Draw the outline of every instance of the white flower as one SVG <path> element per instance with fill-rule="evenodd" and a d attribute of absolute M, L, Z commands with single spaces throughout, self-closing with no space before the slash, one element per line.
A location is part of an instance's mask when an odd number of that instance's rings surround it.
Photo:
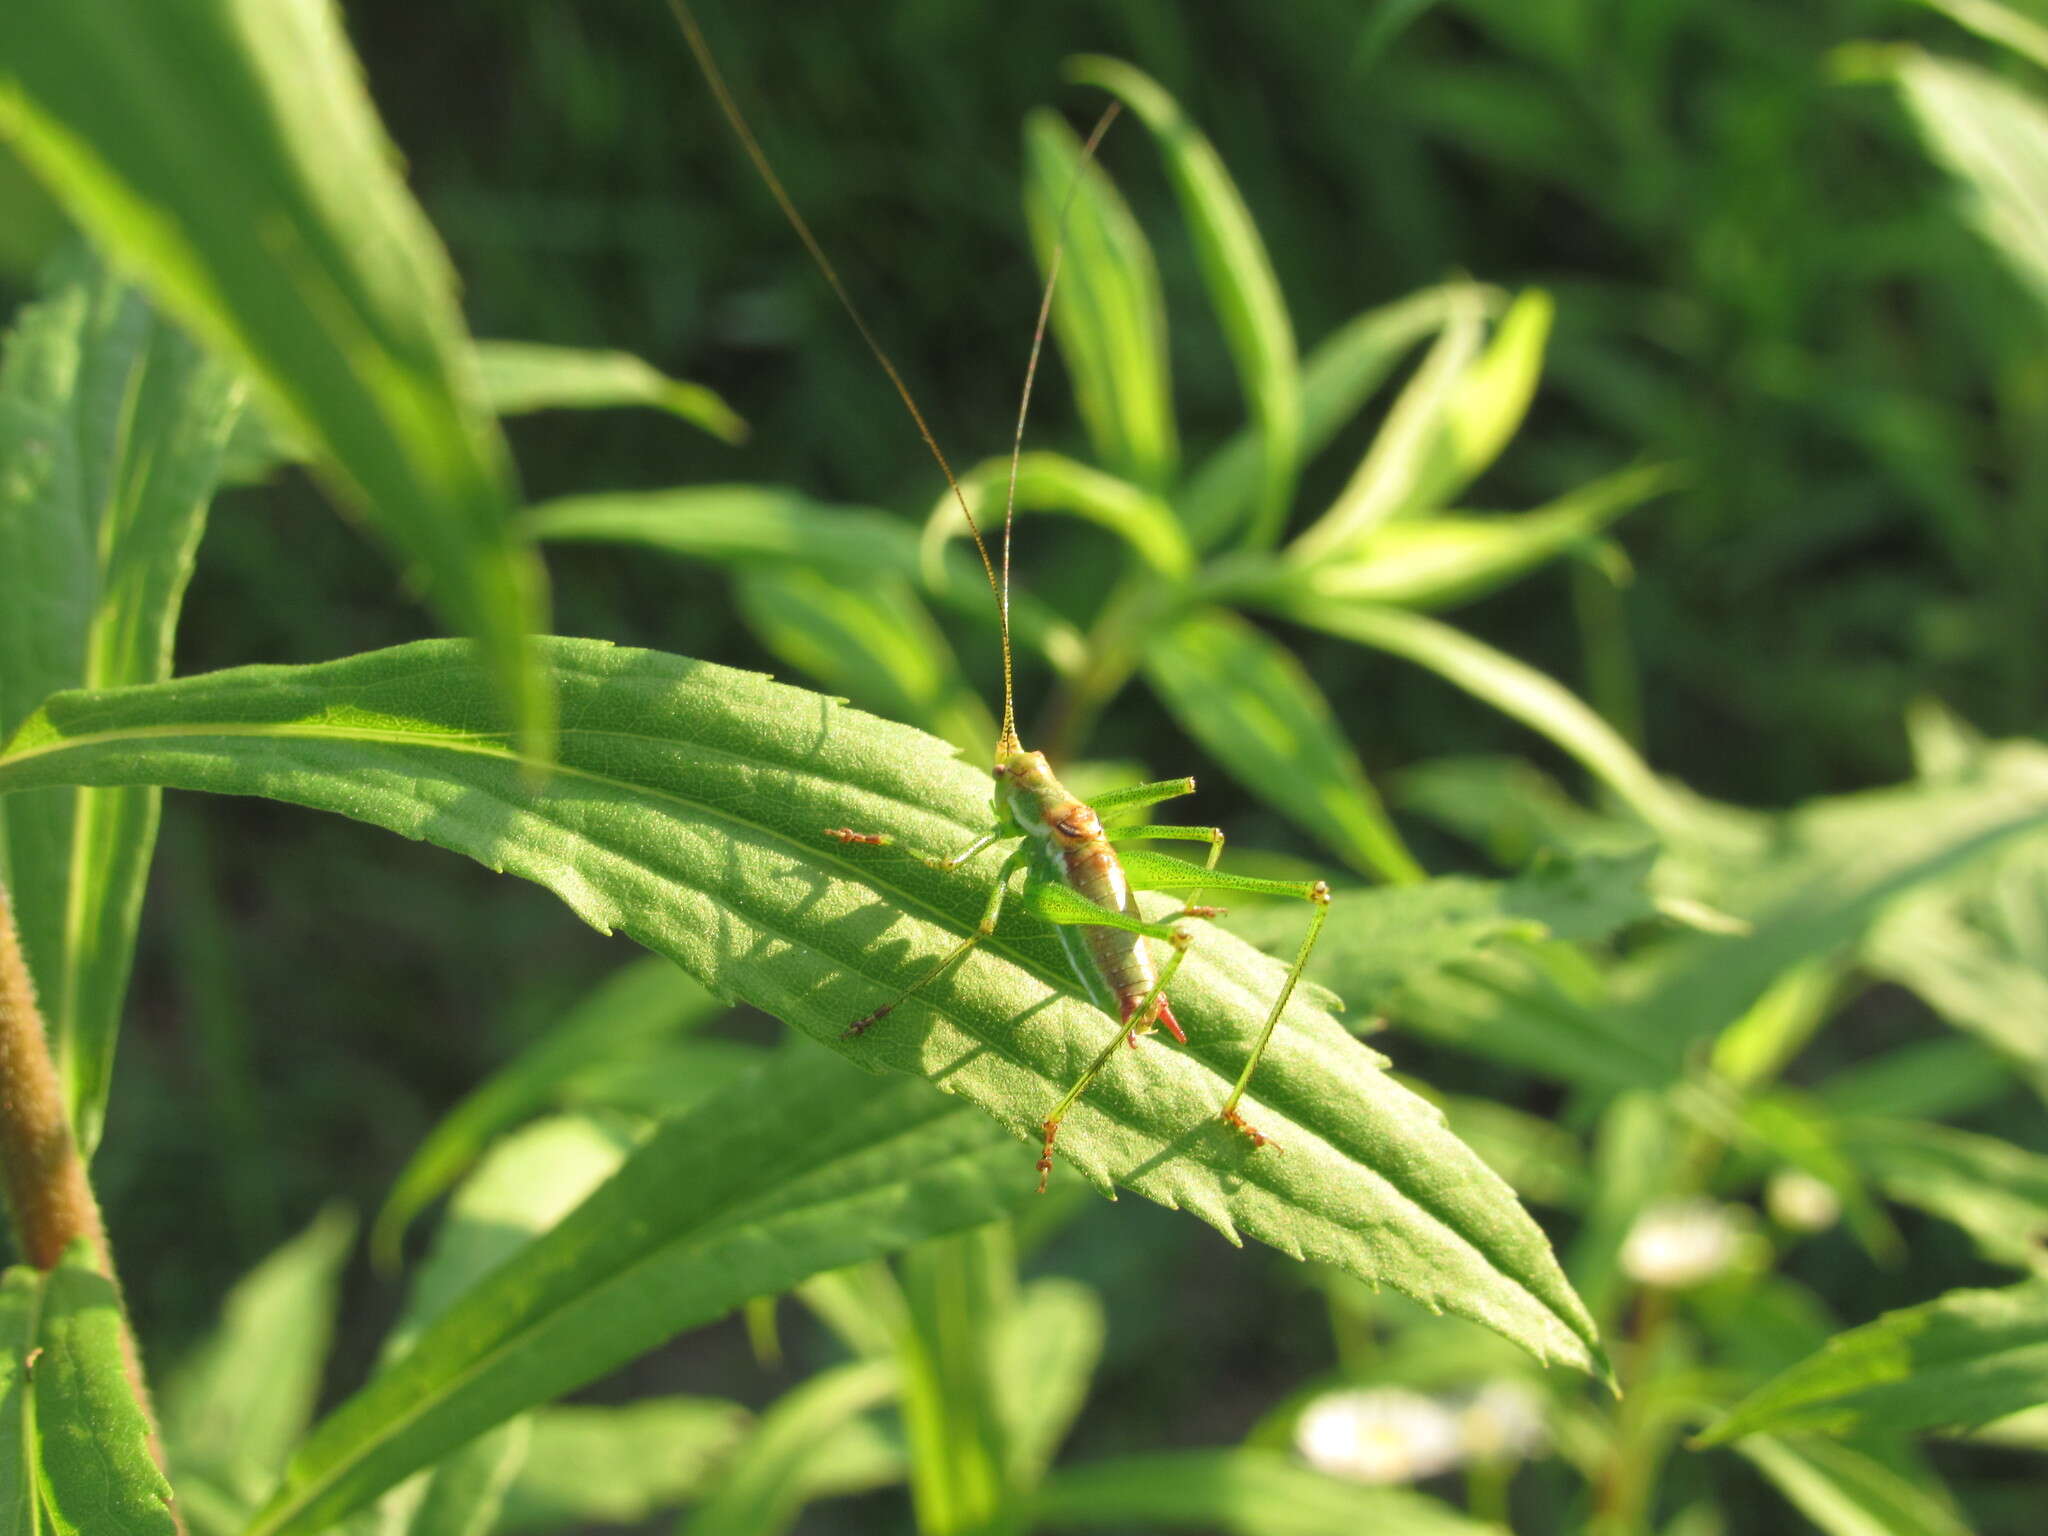
<path fill-rule="evenodd" d="M 1331 1475 L 1366 1483 L 1393 1483 L 1420 1480 L 1450 1469 L 1462 1459 L 1463 1441 L 1459 1417 L 1435 1399 L 1399 1389 L 1330 1392 L 1312 1401 L 1298 1418 L 1296 1445 L 1308 1463 Z"/>
<path fill-rule="evenodd" d="M 1766 1206 L 1773 1220 L 1790 1231 L 1818 1232 L 1833 1226 L 1841 1214 L 1841 1199 L 1827 1183 L 1799 1169 L 1782 1169 L 1772 1175 L 1766 1189 Z"/>
<path fill-rule="evenodd" d="M 1461 1416 L 1461 1433 L 1466 1455 L 1476 1461 L 1524 1460 L 1542 1454 L 1548 1446 L 1543 1394 L 1527 1384 L 1510 1378 L 1488 1382 L 1466 1405 Z"/>
<path fill-rule="evenodd" d="M 1728 1207 L 1706 1198 L 1664 1201 L 1647 1208 L 1632 1225 L 1621 1248 L 1620 1263 L 1627 1276 L 1644 1285 L 1667 1290 L 1691 1288 L 1728 1270 L 1741 1246 L 1742 1230 Z"/>

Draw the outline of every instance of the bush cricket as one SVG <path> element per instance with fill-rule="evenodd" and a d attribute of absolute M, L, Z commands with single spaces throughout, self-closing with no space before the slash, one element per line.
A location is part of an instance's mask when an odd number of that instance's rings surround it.
<path fill-rule="evenodd" d="M 1121 1026 L 1043 1119 L 1038 1189 L 1045 1190 L 1061 1122 L 1126 1040 L 1131 1046 L 1160 1027 L 1187 1042 L 1166 991 L 1193 938 L 1187 920 L 1223 915 L 1195 900 L 1209 888 L 1301 898 L 1314 907 L 1306 933 L 1219 1117 L 1260 1148 L 1273 1143 L 1240 1113 L 1241 1099 L 1313 950 L 1332 899 L 1326 883 L 1282 881 L 1227 873 L 1217 868 L 1226 835 L 1217 827 L 1116 823 L 1119 818 L 1194 792 L 1188 777 L 1140 784 L 1097 796 L 1091 806 L 1064 789 L 1043 754 L 1025 749 L 1016 731 L 1009 590 L 1016 484 L 1025 424 L 1064 246 L 1063 236 L 1052 249 L 1026 368 L 1011 455 L 999 569 L 951 466 L 901 374 L 877 339 L 755 138 L 686 0 L 668 2 L 712 94 L 743 150 L 901 400 L 962 511 L 995 600 L 1000 632 L 1003 683 L 1002 728 L 994 750 L 992 821 L 966 848 L 945 857 L 902 849 L 932 868 L 951 873 L 998 844 L 1012 843 L 975 929 L 891 999 L 846 1027 L 845 1035 L 859 1036 L 943 976 L 994 932 L 1015 875 L 1024 872 L 1018 900 L 1056 928 L 1076 978 L 1087 996 Z M 1201 865 L 1147 851 L 1117 852 L 1117 844 L 1149 840 L 1205 842 L 1209 853 Z M 1144 918 L 1135 899 L 1138 890 L 1191 892 L 1188 903 L 1163 921 Z M 823 834 L 851 846 L 887 847 L 892 836 L 836 827 Z M 1077 181 L 1118 111 L 1113 103 L 1094 126 L 1077 167 Z M 1169 946 L 1163 964 L 1155 964 L 1147 939 Z"/>

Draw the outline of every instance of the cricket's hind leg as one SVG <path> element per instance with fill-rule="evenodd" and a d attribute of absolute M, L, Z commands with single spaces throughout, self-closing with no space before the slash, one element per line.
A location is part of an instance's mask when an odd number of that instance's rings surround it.
<path fill-rule="evenodd" d="M 1210 841 L 1210 856 L 1202 866 L 1147 850 L 1132 850 L 1120 856 L 1133 887 L 1164 892 L 1189 889 L 1200 895 L 1208 887 L 1304 899 L 1315 907 L 1301 945 L 1268 1012 L 1254 1046 L 1219 1116 L 1228 1124 L 1251 1139 L 1255 1147 L 1272 1144 L 1271 1139 L 1248 1122 L 1237 1108 L 1304 970 L 1326 919 L 1331 896 L 1327 883 L 1283 881 L 1221 872 L 1215 867 L 1222 848 L 1222 832 L 1212 828 L 1146 826 L 1121 829 L 1109 835 L 1122 840 L 1173 839 Z"/>

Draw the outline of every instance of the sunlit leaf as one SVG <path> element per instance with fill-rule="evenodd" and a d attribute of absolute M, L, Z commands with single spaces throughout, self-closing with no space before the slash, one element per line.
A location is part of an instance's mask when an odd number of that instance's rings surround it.
<path fill-rule="evenodd" d="M 781 1536 L 801 1509 L 804 1486 L 800 1470 L 836 1429 L 857 1415 L 891 1398 L 896 1390 L 896 1369 L 887 1361 L 861 1361 L 825 1370 L 792 1390 L 762 1413 L 751 1434 L 738 1447 L 716 1485 L 679 1528 L 678 1536 Z"/>
<path fill-rule="evenodd" d="M 1886 1314 L 1877 1321 L 1836 1336 L 1823 1350 L 1757 1390 L 1699 1438 L 1701 1444 L 1721 1444 L 1751 1434 L 1809 1432 L 1839 1435 L 1964 1431 L 2048 1399 L 2048 1280 L 2036 1279 L 2003 1290 L 1955 1291 L 1930 1302 Z"/>
<path fill-rule="evenodd" d="M 21 312 L 0 369 L 0 551 L 0 737 L 14 729 L 51 691 L 156 681 L 170 674 L 172 637 L 227 435 L 240 407 L 240 386 L 155 316 L 136 293 L 77 250 L 55 267 L 44 299 Z M 158 816 L 159 792 L 143 788 L 56 790 L 0 801 L 0 877 L 6 878 L 67 1091 L 72 1123 L 87 1154 L 98 1141 Z"/>
<path fill-rule="evenodd" d="M 485 340 L 475 343 L 484 394 L 492 410 L 500 416 L 563 408 L 583 409 L 638 405 L 664 410 L 729 443 L 742 442 L 748 427 L 715 392 L 703 385 L 670 378 L 637 356 L 619 351 L 585 349 L 519 341 Z"/>
<path fill-rule="evenodd" d="M 1968 1536 L 1970 1529 L 1949 1506 L 1870 1453 L 1830 1441 L 1806 1437 L 1753 1436 L 1737 1447 L 1825 1536 Z"/>
<path fill-rule="evenodd" d="M 1023 454 L 1017 463 L 1016 509 L 1064 512 L 1097 524 L 1120 537 L 1158 574 L 1171 580 L 1186 576 L 1195 560 L 1170 507 L 1156 496 L 1127 481 L 1055 453 L 1040 451 Z M 997 538 L 1009 486 L 1010 462 L 1004 459 L 985 461 L 960 479 L 960 490 L 986 537 Z M 950 491 L 936 502 L 924 531 L 928 570 L 935 541 L 966 536 L 968 531 L 957 501 Z"/>
<path fill-rule="evenodd" d="M 1119 60 L 1085 55 L 1069 62 L 1069 78 L 1112 92 L 1143 121 L 1157 139 L 1252 415 L 1260 427 L 1263 466 L 1259 507 L 1248 541 L 1254 547 L 1269 547 L 1282 531 L 1299 464 L 1301 425 L 1300 385 L 1293 329 L 1261 236 L 1236 187 L 1214 149 L 1167 92 L 1145 74 Z"/>
<path fill-rule="evenodd" d="M 559 1530 L 589 1525 L 635 1525 L 700 1495 L 708 1476 L 729 1456 L 746 1432 L 750 1416 L 739 1404 L 712 1398 L 662 1397 L 616 1406 L 566 1405 L 534 1412 L 526 1458 L 505 1497 L 499 1528 L 509 1532 Z"/>
<path fill-rule="evenodd" d="M 453 628 L 478 639 L 516 726 L 542 757 L 553 716 L 542 673 L 524 643 L 546 608 L 540 566 L 509 523 L 515 497 L 505 447 L 483 402 L 447 256 L 403 184 L 331 0 L 23 0 L 0 9 L 0 124 L 77 219 L 132 270 L 168 312 L 245 370 L 272 415 L 314 450 L 322 477 L 419 575 L 433 604 Z"/>
<path fill-rule="evenodd" d="M 1038 1486 L 1085 1399 L 1105 1340 L 1103 1307 L 1091 1289 L 1070 1279 L 1047 1278 L 1024 1285 L 995 1327 L 992 1382 L 996 1408 L 1004 1431 L 1007 1483 L 1021 1493 Z"/>
<path fill-rule="evenodd" d="M 1850 1122 L 1843 1130 L 1846 1149 L 1890 1199 L 1930 1212 L 1963 1228 L 1986 1260 L 2025 1269 L 2048 1270 L 2048 1158 L 1997 1138 L 1938 1125 L 1903 1121 Z"/>
<path fill-rule="evenodd" d="M 842 1031 L 917 977 L 979 919 L 995 860 L 949 875 L 895 850 L 846 845 L 826 834 L 839 826 L 892 834 L 917 850 L 962 847 L 985 819 L 990 781 L 926 736 L 754 676 L 654 653 L 558 639 L 546 647 L 567 710 L 561 769 L 539 787 L 499 727 L 482 676 L 456 642 L 427 642 L 308 668 L 250 668 L 51 702 L 0 754 L 0 792 L 61 782 L 154 782 L 269 797 L 327 809 L 445 846 L 551 887 L 593 926 L 625 929 L 723 994 L 745 998 L 866 1066 L 933 1077 L 1035 1145 L 1044 1114 L 1116 1028 L 1080 996 L 1057 936 L 1023 911 L 917 1000 L 856 1040 Z M 1302 997 L 1290 1004 L 1245 1105 L 1284 1152 L 1265 1157 L 1216 1118 L 1278 986 L 1283 967 L 1217 926 L 1200 935 L 1175 980 L 1174 1004 L 1194 1043 L 1122 1053 L 1065 1122 L 1061 1161 L 1102 1188 L 1114 1182 L 1295 1254 L 1333 1262 L 1494 1326 L 1548 1358 L 1596 1363 L 1588 1330 L 1542 1236 L 1500 1184 L 1330 1016 Z M 1017 1152 L 1017 1183 L 1028 1186 L 1030 1157 Z"/>

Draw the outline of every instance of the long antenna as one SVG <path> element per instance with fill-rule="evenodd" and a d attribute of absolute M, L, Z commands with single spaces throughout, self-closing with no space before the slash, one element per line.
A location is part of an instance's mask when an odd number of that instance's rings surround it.
<path fill-rule="evenodd" d="M 1056 240 L 1048 262 L 1047 276 L 1036 320 L 1023 384 L 1010 461 L 1004 517 L 999 605 L 1004 657 L 1004 715 L 999 750 L 1020 746 L 1016 736 L 1009 659 L 1009 623 L 1012 532 L 1025 426 L 1064 251 L 1068 215 L 1097 147 L 1120 111 L 1121 103 L 1112 100 L 1098 120 L 1083 147 L 1056 223 Z"/>
<path fill-rule="evenodd" d="M 901 400 L 946 481 L 967 524 L 998 607 L 1003 675 L 1004 715 L 998 754 L 1021 747 L 1015 729 L 1009 586 L 1011 535 L 1024 427 L 1064 249 L 1066 217 L 1089 160 L 1120 108 L 1116 102 L 1109 105 L 1088 139 L 1059 217 L 1059 233 L 1051 258 L 1028 361 L 1011 459 L 1000 579 L 970 503 L 907 384 L 865 320 L 838 273 L 782 183 L 739 108 L 687 0 L 667 0 L 670 8 L 719 106 L 748 157 Z"/>

